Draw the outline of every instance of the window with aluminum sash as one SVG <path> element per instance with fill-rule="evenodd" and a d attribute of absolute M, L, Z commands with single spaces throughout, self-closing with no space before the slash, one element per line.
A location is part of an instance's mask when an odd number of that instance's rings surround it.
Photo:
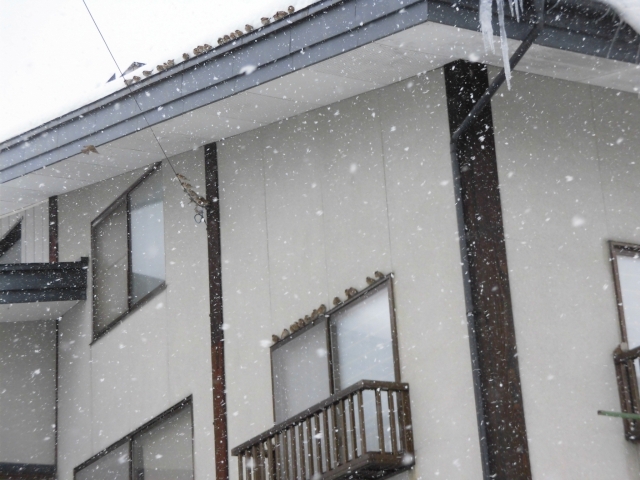
<path fill-rule="evenodd" d="M 93 307 L 93 325 L 94 339 L 98 338 L 121 320 L 130 312 L 163 288 L 165 280 L 164 227 L 163 191 L 162 174 L 158 164 L 152 168 L 92 223 Z"/>
<path fill-rule="evenodd" d="M 274 415 L 276 423 L 280 423 L 361 380 L 400 382 L 391 277 L 363 291 L 357 296 L 323 315 L 307 326 L 273 345 L 271 351 Z M 365 403 L 372 401 L 365 394 Z"/>

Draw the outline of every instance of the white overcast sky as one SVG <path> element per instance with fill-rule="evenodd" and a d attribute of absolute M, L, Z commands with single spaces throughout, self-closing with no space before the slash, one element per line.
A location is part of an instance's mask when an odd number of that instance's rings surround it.
<path fill-rule="evenodd" d="M 81 0 L 0 0 L 0 141 L 10 138 L 119 89 L 124 86 L 121 79 L 106 85 L 107 80 L 117 70 Z M 122 70 L 136 60 L 152 67 L 170 58 L 180 61 L 183 51 L 191 54 L 194 47 L 207 43 L 216 47 L 218 38 L 249 23 L 257 27 L 262 16 L 270 16 L 292 4 L 298 11 L 316 0 L 246 0 L 231 2 L 227 0 L 85 0 Z"/>

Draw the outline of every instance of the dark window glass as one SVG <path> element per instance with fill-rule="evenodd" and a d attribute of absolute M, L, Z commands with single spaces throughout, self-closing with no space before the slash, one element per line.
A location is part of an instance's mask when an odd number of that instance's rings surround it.
<path fill-rule="evenodd" d="M 75 480 L 128 480 L 130 472 L 129 451 L 129 442 L 126 443 L 106 454 L 98 459 L 75 474 Z"/>

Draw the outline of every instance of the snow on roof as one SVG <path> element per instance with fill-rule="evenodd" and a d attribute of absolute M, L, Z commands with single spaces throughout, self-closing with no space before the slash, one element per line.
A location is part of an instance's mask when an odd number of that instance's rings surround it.
<path fill-rule="evenodd" d="M 631 26 L 636 32 L 640 34 L 640 0 L 598 0 L 602 3 L 607 5 L 616 11 L 616 12 L 624 22 Z"/>
<path fill-rule="evenodd" d="M 107 82 L 117 69 L 83 5 L 79 3 L 81 9 L 66 9 L 63 15 L 45 0 L 39 0 L 43 3 L 28 13 L 19 4 L 2 5 L 0 28 L 0 53 L 6 64 L 13 65 L 0 80 L 0 89 L 3 93 L 3 110 L 0 117 L 0 141 L 4 141 L 127 87 L 117 71 L 115 81 Z M 144 79 L 144 71 L 157 73 L 157 66 L 173 59 L 175 66 L 184 61 L 183 54 L 194 57 L 194 48 L 208 44 L 214 48 L 218 46 L 218 39 L 238 30 L 245 31 L 245 25 L 251 25 L 256 29 L 262 27 L 261 17 L 269 17 L 273 23 L 276 12 L 287 11 L 290 5 L 296 12 L 314 3 L 318 0 L 245 0 L 240 7 L 224 0 L 193 0 L 184 4 L 180 2 L 131 2 L 127 0 L 93 0 L 87 2 L 92 14 L 122 70 L 136 61 L 144 65 L 126 74 L 124 78 L 131 79 L 135 76 Z M 32 22 L 26 28 L 19 22 L 8 22 L 12 19 L 23 18 L 27 13 Z M 154 19 L 141 28 L 136 19 L 145 17 Z M 131 24 L 126 23 L 128 18 L 135 19 Z"/>

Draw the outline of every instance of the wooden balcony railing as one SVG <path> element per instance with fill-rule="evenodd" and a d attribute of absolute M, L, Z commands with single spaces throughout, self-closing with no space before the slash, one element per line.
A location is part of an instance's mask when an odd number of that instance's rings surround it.
<path fill-rule="evenodd" d="M 640 358 L 640 346 L 630 350 L 624 350 L 618 346 L 613 353 L 614 363 L 616 371 L 622 413 L 640 414 L 640 394 L 636 366 L 640 366 L 638 362 Z M 640 421 L 628 419 L 623 419 L 626 440 L 640 444 Z"/>
<path fill-rule="evenodd" d="M 364 478 L 384 478 L 414 466 L 414 455 L 409 390 L 409 384 L 363 380 L 233 449 L 232 454 L 238 457 L 239 480 L 336 480 L 351 477 Z"/>

